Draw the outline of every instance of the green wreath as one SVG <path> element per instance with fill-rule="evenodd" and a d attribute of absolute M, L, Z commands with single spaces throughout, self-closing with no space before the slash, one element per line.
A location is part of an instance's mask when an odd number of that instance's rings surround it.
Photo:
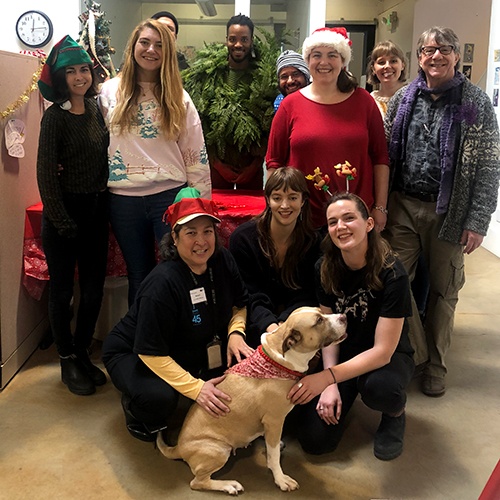
<path fill-rule="evenodd" d="M 280 52 L 280 42 L 267 32 L 257 28 L 262 38 L 255 37 L 254 42 L 255 57 L 246 73 L 252 77 L 249 85 L 239 85 L 235 89 L 226 83 L 229 70 L 227 46 L 220 43 L 205 44 L 204 48 L 198 51 L 190 67 L 182 72 L 185 89 L 191 96 L 200 116 L 208 149 L 216 152 L 217 156 L 222 160 L 232 157 L 235 151 L 253 156 L 264 156 L 267 145 L 267 140 L 274 112 L 273 103 L 278 93 L 276 74 L 276 60 Z"/>

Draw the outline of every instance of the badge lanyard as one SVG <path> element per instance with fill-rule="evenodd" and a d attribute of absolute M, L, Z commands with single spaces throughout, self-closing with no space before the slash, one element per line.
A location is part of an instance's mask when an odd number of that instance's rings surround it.
<path fill-rule="evenodd" d="M 215 320 L 216 318 L 215 313 L 216 299 L 215 286 L 213 276 L 213 271 L 211 267 L 208 268 L 210 280 L 211 295 L 212 299 L 211 304 L 208 303 L 204 287 L 200 287 L 195 275 L 191 270 L 189 272 L 194 283 L 197 288 L 190 291 L 191 299 L 193 305 L 200 302 L 205 302 L 205 304 L 209 306 L 212 318 L 213 340 L 207 345 L 208 369 L 214 369 L 222 366 L 222 344 L 215 330 Z"/>

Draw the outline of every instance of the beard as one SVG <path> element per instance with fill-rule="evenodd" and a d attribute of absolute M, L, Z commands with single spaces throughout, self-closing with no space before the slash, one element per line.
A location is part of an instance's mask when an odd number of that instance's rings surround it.
<path fill-rule="evenodd" d="M 237 63 L 241 63 L 243 62 L 251 59 L 251 48 L 247 51 L 235 51 L 233 50 L 229 51 L 229 57 L 232 62 Z"/>

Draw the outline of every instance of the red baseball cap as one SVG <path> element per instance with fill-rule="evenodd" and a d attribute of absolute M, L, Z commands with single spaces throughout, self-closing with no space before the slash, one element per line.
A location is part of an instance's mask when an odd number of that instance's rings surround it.
<path fill-rule="evenodd" d="M 211 218 L 216 222 L 220 223 L 221 221 L 218 217 L 217 209 L 215 204 L 212 200 L 201 198 L 184 198 L 168 207 L 167 213 L 167 220 L 173 229 L 178 225 L 184 224 L 200 216 L 207 216 Z"/>

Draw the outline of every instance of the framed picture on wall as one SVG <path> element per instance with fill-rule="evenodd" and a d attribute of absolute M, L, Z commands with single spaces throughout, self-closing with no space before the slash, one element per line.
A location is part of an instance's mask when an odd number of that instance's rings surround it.
<path fill-rule="evenodd" d="M 462 71 L 465 77 L 466 76 L 469 80 L 471 79 L 472 67 L 471 65 L 463 65 L 463 69 Z"/>
<path fill-rule="evenodd" d="M 474 44 L 469 43 L 465 43 L 464 45 L 464 49 L 463 62 L 466 63 L 471 63 L 473 62 L 474 50 Z"/>
<path fill-rule="evenodd" d="M 493 90 L 493 106 L 497 107 L 498 105 L 499 89 L 497 88 Z"/>
<path fill-rule="evenodd" d="M 495 68 L 494 77 L 494 85 L 500 85 L 500 66 L 496 66 Z"/>

